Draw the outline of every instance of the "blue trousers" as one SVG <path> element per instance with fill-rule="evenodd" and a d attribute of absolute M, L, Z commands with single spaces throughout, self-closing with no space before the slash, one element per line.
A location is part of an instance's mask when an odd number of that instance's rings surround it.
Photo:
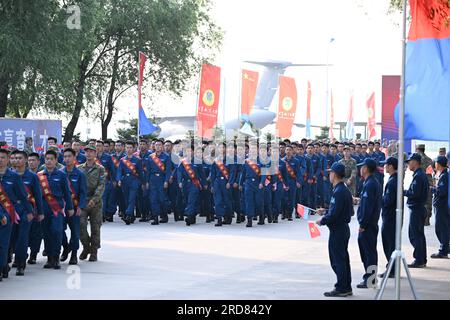
<path fill-rule="evenodd" d="M 318 178 L 317 183 L 316 200 L 316 206 L 323 207 L 323 188 L 324 186 L 323 181 L 323 177 L 320 175 Z"/>
<path fill-rule="evenodd" d="M 378 264 L 377 245 L 378 225 L 374 226 L 369 226 L 365 231 L 358 234 L 358 243 L 360 254 L 361 259 L 363 263 L 365 269 L 365 273 L 362 280 L 367 281 L 371 274 L 368 269 L 371 266 L 377 266 Z"/>
<path fill-rule="evenodd" d="M 438 239 L 441 245 L 440 246 L 439 253 L 443 255 L 448 255 L 449 251 L 449 231 L 448 233 L 449 227 L 449 221 L 450 215 L 449 210 L 447 205 L 440 207 L 435 207 L 436 216 L 435 227 L 435 231 Z"/>
<path fill-rule="evenodd" d="M 209 215 L 213 213 L 213 196 L 211 193 L 209 185 L 207 190 L 201 190 L 199 196 L 199 202 L 198 200 L 199 207 L 198 211 L 200 212 L 201 216 L 205 216 Z M 231 200 L 230 203 L 231 205 Z"/>
<path fill-rule="evenodd" d="M 30 252 L 32 255 L 36 255 L 39 253 L 43 236 L 43 222 L 40 222 L 36 220 L 33 220 L 31 224 L 29 238 L 29 242 Z"/>
<path fill-rule="evenodd" d="M 264 187 L 263 190 L 263 210 L 262 210 L 265 216 L 272 216 L 272 191 L 272 185 L 274 184 L 269 184 L 269 185 Z"/>
<path fill-rule="evenodd" d="M 103 215 L 114 215 L 117 209 L 116 200 L 114 199 L 115 197 L 115 189 L 112 182 L 113 181 L 107 180 L 105 186 L 105 190 L 102 197 L 102 201 L 103 205 L 102 207 L 103 211 Z"/>
<path fill-rule="evenodd" d="M 424 232 L 424 228 L 425 220 L 427 213 L 424 205 L 417 207 L 411 208 L 409 228 L 409 236 L 410 242 L 414 248 L 413 255 L 415 261 L 419 264 L 426 264 L 427 260 L 426 258 L 427 254 L 426 245 L 426 241 Z"/>
<path fill-rule="evenodd" d="M 16 234 L 14 246 L 15 258 L 16 262 L 25 262 L 28 256 L 27 252 L 28 250 L 29 234 L 31 225 L 31 221 L 28 221 L 26 215 L 22 215 L 20 218 L 19 224 L 14 226 L 16 226 Z"/>
<path fill-rule="evenodd" d="M 310 194 L 311 184 L 306 181 L 305 180 L 303 185 L 302 192 L 302 199 L 301 204 L 305 206 L 310 207 L 310 200 L 309 202 Z"/>
<path fill-rule="evenodd" d="M 62 213 L 60 213 L 56 216 L 50 211 L 45 211 L 45 218 L 43 221 L 43 226 L 45 247 L 48 256 L 52 256 L 55 257 L 60 255 L 62 243 L 63 231 L 63 225 L 64 217 Z"/>
<path fill-rule="evenodd" d="M 263 191 L 256 186 L 248 185 L 248 184 L 245 186 L 244 197 L 246 207 L 245 214 L 246 214 L 248 218 L 252 218 L 256 215 L 261 214 L 263 209 L 263 205 L 262 201 Z"/>
<path fill-rule="evenodd" d="M 63 247 L 69 247 L 71 251 L 75 251 L 75 252 L 79 249 L 80 233 L 80 217 L 75 214 L 71 217 L 66 216 L 64 219 L 63 243 Z M 68 225 L 71 233 L 70 240 L 70 242 L 68 242 L 67 236 L 65 231 L 67 228 Z"/>
<path fill-rule="evenodd" d="M 387 261 L 390 261 L 391 256 L 395 249 L 395 242 L 396 224 L 396 220 L 395 209 L 394 212 L 389 212 L 389 216 L 383 216 L 382 219 L 383 220 L 381 230 L 383 249 Z M 396 269 L 391 269 L 394 270 Z"/>
<path fill-rule="evenodd" d="M 226 189 L 227 180 L 218 178 L 214 182 L 213 187 L 214 191 L 213 195 L 214 201 L 215 213 L 217 217 L 223 217 L 226 215 L 230 215 L 233 213 L 232 198 L 232 189 Z"/>
<path fill-rule="evenodd" d="M 125 176 L 122 181 L 122 189 L 123 195 L 125 202 L 125 215 L 130 216 L 134 216 L 134 212 L 136 204 L 137 195 L 138 189 L 140 186 L 139 180 L 135 177 L 130 175 L 131 176 Z"/>
<path fill-rule="evenodd" d="M 336 290 L 340 292 L 347 292 L 352 290 L 351 285 L 351 272 L 350 261 L 348 251 L 348 244 L 350 237 L 350 230 L 347 224 L 330 229 L 328 245 L 330 262 L 331 266 L 337 277 L 337 282 L 335 285 Z"/>
<path fill-rule="evenodd" d="M 238 214 L 241 214 L 242 212 L 240 198 L 240 193 L 239 188 L 233 188 L 232 191 L 233 210 L 235 212 Z"/>
<path fill-rule="evenodd" d="M 309 207 L 313 209 L 316 209 L 317 203 L 317 183 L 311 183 L 309 189 Z"/>
<path fill-rule="evenodd" d="M 294 181 L 292 181 L 286 185 L 289 187 L 289 190 L 285 191 L 286 206 L 286 210 L 289 216 L 291 214 L 296 205 L 297 193 L 297 189 L 296 182 Z"/>
<path fill-rule="evenodd" d="M 183 184 L 183 197 L 185 205 L 184 214 L 189 217 L 195 216 L 197 214 L 198 202 L 199 202 L 200 190 L 191 182 L 187 182 Z"/>
<path fill-rule="evenodd" d="M 0 267 L 4 267 L 7 263 L 8 259 L 9 248 L 9 244 L 12 230 L 12 226 L 10 218 L 8 213 L 6 213 L 1 207 L 0 210 L 2 210 L 5 215 L 7 219 L 7 221 L 6 225 L 4 225 L 0 224 Z"/>
<path fill-rule="evenodd" d="M 332 186 L 330 181 L 328 177 L 326 181 L 323 181 L 323 204 L 325 207 L 329 207 L 331 198 L 332 190 Z"/>
<path fill-rule="evenodd" d="M 245 193 L 245 186 L 244 184 L 242 192 L 241 190 L 240 193 L 240 202 L 241 214 L 246 214 L 246 210 Z"/>
<path fill-rule="evenodd" d="M 149 192 L 148 193 L 150 200 L 150 206 L 153 217 L 158 217 L 166 213 L 167 209 L 166 208 L 166 198 L 164 186 L 164 179 L 162 176 L 158 177 L 153 175 L 150 180 Z"/>
<path fill-rule="evenodd" d="M 283 188 L 283 184 L 281 183 L 277 183 L 277 187 L 275 191 L 273 191 L 272 196 L 272 200 L 273 213 L 274 217 L 276 217 L 281 213 L 282 207 L 282 202 L 284 195 L 285 192 Z"/>
<path fill-rule="evenodd" d="M 117 206 L 119 208 L 119 212 L 125 213 L 126 208 L 123 190 L 123 187 L 120 187 L 116 186 L 113 193 L 114 195 L 112 201 L 112 207 L 113 205 L 116 210 Z"/>

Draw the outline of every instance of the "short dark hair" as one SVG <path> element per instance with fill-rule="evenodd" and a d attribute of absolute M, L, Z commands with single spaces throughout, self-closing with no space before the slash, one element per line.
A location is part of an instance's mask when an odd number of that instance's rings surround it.
<path fill-rule="evenodd" d="M 174 143 L 170 140 L 167 140 L 163 143 L 168 143 L 172 144 Z"/>
<path fill-rule="evenodd" d="M 118 140 L 114 143 L 116 144 L 120 144 L 124 145 L 125 144 L 123 140 Z"/>
<path fill-rule="evenodd" d="M 96 140 L 96 144 L 97 143 L 104 145 L 106 143 L 102 140 Z"/>
<path fill-rule="evenodd" d="M 301 143 L 309 141 L 305 138 L 303 138 L 302 140 L 301 138 Z"/>
<path fill-rule="evenodd" d="M 134 148 L 135 144 L 132 140 L 127 140 L 125 144 L 126 145 L 132 145 Z"/>
<path fill-rule="evenodd" d="M 164 145 L 164 142 L 160 139 L 155 139 L 154 142 L 155 144 L 159 142 Z"/>
<path fill-rule="evenodd" d="M 57 142 L 57 138 L 52 136 L 48 137 L 47 141 L 50 141 L 51 140 L 55 142 L 56 144 Z"/>
<path fill-rule="evenodd" d="M 372 141 L 369 141 L 368 144 L 368 146 L 373 145 L 374 145 L 376 144 Z"/>
<path fill-rule="evenodd" d="M 47 150 L 45 153 L 45 158 L 47 155 L 51 155 L 54 156 L 55 159 L 59 158 L 58 157 L 58 155 L 56 151 L 52 150 Z"/>
<path fill-rule="evenodd" d="M 6 154 L 8 157 L 10 154 L 10 153 L 8 149 L 0 148 L 0 153 Z"/>
<path fill-rule="evenodd" d="M 25 159 L 28 159 L 28 154 L 24 151 L 22 151 L 17 149 L 13 151 L 12 150 L 11 155 L 23 155 Z"/>
<path fill-rule="evenodd" d="M 69 152 L 72 153 L 73 156 L 76 156 L 76 153 L 74 149 L 70 148 L 65 148 L 67 149 L 64 149 L 63 153 Z"/>
<path fill-rule="evenodd" d="M 31 137 L 26 137 L 25 140 L 26 143 L 31 140 L 32 142 L 33 138 Z"/>
<path fill-rule="evenodd" d="M 40 159 L 40 155 L 38 153 L 34 152 L 30 153 L 28 156 L 28 158 L 35 157 L 38 159 Z"/>
<path fill-rule="evenodd" d="M 148 140 L 146 139 L 139 139 L 141 140 L 138 142 L 142 143 L 140 142 L 147 144 L 148 144 Z"/>

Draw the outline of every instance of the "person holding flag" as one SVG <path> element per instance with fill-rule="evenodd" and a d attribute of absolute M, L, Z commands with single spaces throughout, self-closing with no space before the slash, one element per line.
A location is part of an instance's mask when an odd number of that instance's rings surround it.
<path fill-rule="evenodd" d="M 329 255 L 331 266 L 337 277 L 337 283 L 332 291 L 323 293 L 327 297 L 346 297 L 352 295 L 351 276 L 351 269 L 348 249 L 348 245 L 350 237 L 350 231 L 349 224 L 354 213 L 352 195 L 350 191 L 344 183 L 345 171 L 345 166 L 339 163 L 334 163 L 330 170 L 330 181 L 333 186 L 333 191 L 330 202 L 330 208 L 327 210 L 322 208 L 317 210 L 317 213 L 323 217 L 315 222 L 318 226 L 326 226 L 330 229 L 328 245 Z"/>
<path fill-rule="evenodd" d="M 63 248 L 63 252 L 59 260 L 63 262 L 67 260 L 69 253 L 71 254 L 69 265 L 74 265 L 78 263 L 77 252 L 79 248 L 80 234 L 80 220 L 81 210 L 85 210 L 87 203 L 87 186 L 86 177 L 82 171 L 75 166 L 75 157 L 76 153 L 74 149 L 69 148 L 64 150 L 64 162 L 66 166 L 62 171 L 67 175 L 73 204 L 75 213 L 72 215 L 67 214 L 64 219 L 63 242 L 62 240 Z M 67 225 L 69 226 L 71 235 L 69 244 L 65 230 L 67 229 Z"/>

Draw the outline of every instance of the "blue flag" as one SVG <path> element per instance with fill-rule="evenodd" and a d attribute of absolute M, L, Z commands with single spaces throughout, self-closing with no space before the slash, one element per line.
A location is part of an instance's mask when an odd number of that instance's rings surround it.
<path fill-rule="evenodd" d="M 139 108 L 139 134 L 140 136 L 153 134 L 154 132 L 158 131 L 158 127 L 152 124 L 152 123 L 147 117 L 143 108 Z"/>

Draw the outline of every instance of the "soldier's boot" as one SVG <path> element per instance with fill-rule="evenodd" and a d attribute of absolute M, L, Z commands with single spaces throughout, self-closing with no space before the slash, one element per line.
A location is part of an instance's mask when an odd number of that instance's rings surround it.
<path fill-rule="evenodd" d="M 273 216 L 272 215 L 268 215 L 268 223 L 272 223 L 273 221 Z"/>
<path fill-rule="evenodd" d="M 196 216 L 194 216 L 196 215 L 192 216 L 191 224 L 196 224 Z"/>
<path fill-rule="evenodd" d="M 241 216 L 238 212 L 236 219 L 236 223 L 239 224 L 244 221 L 241 220 Z"/>
<path fill-rule="evenodd" d="M 124 217 L 124 220 L 126 224 L 126 225 L 130 225 L 131 223 L 131 216 L 127 215 Z"/>
<path fill-rule="evenodd" d="M 113 219 L 113 215 L 109 214 L 106 216 L 106 221 L 109 222 L 113 222 L 114 220 Z"/>
<path fill-rule="evenodd" d="M 164 214 L 161 218 L 159 222 L 162 223 L 168 223 L 168 215 L 166 214 Z"/>
<path fill-rule="evenodd" d="M 159 225 L 159 223 L 158 216 L 154 216 L 153 222 L 151 222 L 151 225 Z"/>
<path fill-rule="evenodd" d="M 218 217 L 218 219 L 216 220 L 218 220 L 216 224 L 215 223 L 215 227 L 221 227 L 222 225 L 222 217 Z"/>
<path fill-rule="evenodd" d="M 257 221 L 258 219 L 259 218 L 255 215 L 253 218 L 254 221 Z"/>
<path fill-rule="evenodd" d="M 428 215 L 425 219 L 425 226 L 430 226 L 430 218 Z"/>
<path fill-rule="evenodd" d="M 209 214 L 207 214 L 206 219 L 206 223 L 210 223 L 214 220 L 212 218 L 211 220 L 211 215 Z"/>
<path fill-rule="evenodd" d="M 273 216 L 273 221 L 271 222 L 275 223 L 278 223 L 278 216 L 280 215 L 276 214 Z"/>
<path fill-rule="evenodd" d="M 47 255 L 47 253 L 45 249 L 44 249 L 42 254 L 45 258 Z"/>
<path fill-rule="evenodd" d="M 54 258 L 53 256 L 49 256 L 48 255 L 47 260 L 46 264 L 42 267 L 45 269 L 50 269 L 54 267 Z"/>
<path fill-rule="evenodd" d="M 232 222 L 232 216 L 230 214 L 226 214 L 228 215 L 225 215 L 224 219 L 223 224 L 228 225 L 230 225 Z"/>
<path fill-rule="evenodd" d="M 17 265 L 16 276 L 24 276 L 25 272 L 26 263 L 21 261 L 17 263 Z"/>
<path fill-rule="evenodd" d="M 72 250 L 71 255 L 69 262 L 69 265 L 77 265 L 78 263 L 77 255 L 77 251 L 73 251 Z"/>
<path fill-rule="evenodd" d="M 188 215 L 185 219 L 186 226 L 190 226 L 191 224 L 191 217 L 189 216 Z"/>
<path fill-rule="evenodd" d="M 71 251 L 69 246 L 64 246 L 63 251 L 61 255 L 60 260 L 61 262 L 65 262 L 67 260 L 68 256 Z"/>
<path fill-rule="evenodd" d="M 29 258 L 27 262 L 28 264 L 32 265 L 36 264 L 37 256 L 37 254 L 35 253 L 31 253 Z"/>
<path fill-rule="evenodd" d="M 292 212 L 288 212 L 287 215 L 288 221 L 293 221 Z"/>
<path fill-rule="evenodd" d="M 97 248 L 93 248 L 92 247 L 91 252 L 89 259 L 90 262 L 96 262 L 97 260 Z"/>
<path fill-rule="evenodd" d="M 10 264 L 6 264 L 2 269 L 1 279 L 2 278 L 8 278 L 9 276 L 9 272 L 11 268 L 9 265 Z"/>
<path fill-rule="evenodd" d="M 145 214 L 144 217 L 143 215 L 141 219 L 139 219 L 139 222 L 148 222 L 148 218 Z"/>
<path fill-rule="evenodd" d="M 260 225 L 264 225 L 265 223 L 264 221 L 265 219 L 263 214 L 260 214 L 259 216 L 259 220 L 257 224 Z"/>
<path fill-rule="evenodd" d="M 249 218 L 248 216 L 247 221 L 246 227 L 252 227 L 252 222 L 253 220 L 250 216 Z"/>
<path fill-rule="evenodd" d="M 53 269 L 59 270 L 60 268 L 61 270 L 60 262 L 60 260 L 59 256 L 55 256 L 54 258 L 54 262 Z"/>
<path fill-rule="evenodd" d="M 79 257 L 80 260 L 86 260 L 90 252 L 90 247 L 83 247 L 83 249 Z"/>

